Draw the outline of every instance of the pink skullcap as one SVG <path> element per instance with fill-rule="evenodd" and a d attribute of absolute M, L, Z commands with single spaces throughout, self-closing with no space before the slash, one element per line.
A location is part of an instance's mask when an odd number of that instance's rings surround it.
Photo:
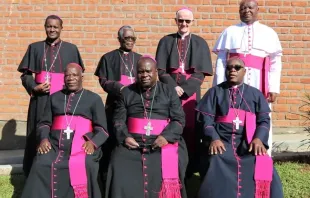
<path fill-rule="evenodd" d="M 156 64 L 157 62 L 153 56 L 149 55 L 144 55 L 140 57 L 140 61 L 142 58 L 148 58 L 152 59 Z"/>
<path fill-rule="evenodd" d="M 83 73 L 84 69 L 82 68 L 83 67 L 76 63 L 69 63 L 68 65 L 67 63 L 67 68 L 69 65 L 81 70 Z"/>
<path fill-rule="evenodd" d="M 180 8 L 178 11 L 177 9 L 176 15 L 177 15 L 179 11 L 186 10 L 190 11 L 191 13 L 192 11 L 193 10 L 188 7 L 184 7 Z"/>

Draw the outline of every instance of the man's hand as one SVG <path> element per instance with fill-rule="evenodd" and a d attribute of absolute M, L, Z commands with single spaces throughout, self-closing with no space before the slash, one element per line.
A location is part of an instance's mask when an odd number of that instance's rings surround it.
<path fill-rule="evenodd" d="M 180 86 L 176 86 L 175 89 L 179 97 L 181 97 L 183 95 L 184 91 Z"/>
<path fill-rule="evenodd" d="M 269 92 L 267 96 L 267 99 L 269 103 L 271 103 L 275 102 L 278 94 L 277 93 Z"/>
<path fill-rule="evenodd" d="M 37 150 L 40 154 L 44 154 L 48 153 L 51 149 L 51 145 L 48 139 L 43 139 L 45 140 L 42 140 Z"/>
<path fill-rule="evenodd" d="M 139 147 L 139 145 L 135 140 L 135 139 L 131 137 L 127 137 L 125 140 L 125 145 L 130 149 L 135 149 Z"/>
<path fill-rule="evenodd" d="M 50 83 L 46 82 L 41 84 L 40 84 L 36 86 L 33 90 L 35 93 L 48 93 L 50 89 Z"/>
<path fill-rule="evenodd" d="M 86 141 L 82 146 L 83 150 L 84 148 L 85 153 L 89 154 L 87 155 L 92 155 L 94 153 L 95 149 L 95 148 L 92 142 L 90 141 Z"/>
<path fill-rule="evenodd" d="M 209 149 L 211 155 L 217 155 L 218 153 L 221 154 L 225 151 L 226 151 L 225 146 L 221 140 L 215 140 L 211 142 Z"/>
<path fill-rule="evenodd" d="M 152 148 L 153 150 L 159 147 L 161 148 L 162 147 L 168 144 L 168 142 L 163 136 L 159 135 L 154 142 L 152 146 Z"/>
<path fill-rule="evenodd" d="M 252 152 L 254 148 L 254 154 L 257 155 L 266 155 L 267 153 L 267 151 L 261 140 L 259 138 L 255 138 L 250 144 L 249 152 Z"/>

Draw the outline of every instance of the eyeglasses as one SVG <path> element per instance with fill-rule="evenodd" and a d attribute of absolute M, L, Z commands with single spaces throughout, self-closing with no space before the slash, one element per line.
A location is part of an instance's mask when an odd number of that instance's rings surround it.
<path fill-rule="evenodd" d="M 129 36 L 122 38 L 126 41 L 130 41 L 131 40 L 136 41 L 137 38 L 133 36 Z"/>
<path fill-rule="evenodd" d="M 184 19 L 177 19 L 178 23 L 184 23 L 184 21 L 188 24 L 192 22 L 192 20 Z"/>
<path fill-rule="evenodd" d="M 228 71 L 232 71 L 230 70 L 235 69 L 237 71 L 238 71 L 243 68 L 245 68 L 243 66 L 239 65 L 227 65 L 226 68 Z"/>

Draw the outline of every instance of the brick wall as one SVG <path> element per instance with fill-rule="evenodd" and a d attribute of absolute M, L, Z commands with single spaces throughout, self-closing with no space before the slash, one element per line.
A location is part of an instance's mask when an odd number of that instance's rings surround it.
<path fill-rule="evenodd" d="M 226 27 L 238 22 L 238 0 L 2 0 L 0 7 L 0 58 L 0 110 L 0 120 L 8 120 L 12 118 L 25 121 L 27 112 L 29 97 L 22 86 L 16 69 L 27 48 L 28 44 L 46 38 L 43 25 L 45 17 L 50 14 L 58 14 L 64 21 L 64 28 L 62 34 L 62 39 L 73 43 L 78 46 L 87 69 L 84 86 L 100 94 L 105 97 L 104 93 L 93 75 L 96 65 L 103 54 L 118 47 L 117 34 L 119 27 L 126 24 L 134 27 L 137 33 L 138 38 L 135 50 L 143 54 L 154 54 L 159 40 L 163 35 L 177 31 L 173 18 L 175 11 L 180 7 L 175 4 L 186 5 L 192 8 L 196 19 L 192 31 L 205 38 L 212 48 L 221 31 Z M 301 124 L 300 116 L 291 113 L 298 113 L 304 93 L 310 90 L 310 56 L 310 14 L 310 1 L 286 0 L 259 0 L 260 8 L 260 21 L 274 28 L 279 35 L 284 50 L 281 94 L 274 106 L 274 125 L 281 127 L 295 127 Z M 202 85 L 204 93 L 209 86 L 211 78 L 206 78 L 206 82 Z M 213 54 L 213 64 L 216 58 Z"/>

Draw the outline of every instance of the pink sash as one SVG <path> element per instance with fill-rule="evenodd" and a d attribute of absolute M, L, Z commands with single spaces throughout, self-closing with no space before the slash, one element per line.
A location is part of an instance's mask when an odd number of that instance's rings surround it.
<path fill-rule="evenodd" d="M 92 123 L 91 121 L 80 116 L 74 116 L 71 123 L 70 128 L 74 130 L 74 136 L 72 142 L 71 152 L 69 162 L 69 171 L 71 186 L 74 188 L 75 198 L 88 198 L 87 185 L 86 159 L 86 154 L 82 147 L 85 142 L 83 135 L 94 130 L 92 128 Z M 53 119 L 52 130 L 64 130 L 67 126 L 65 116 L 55 116 Z"/>
<path fill-rule="evenodd" d="M 255 168 L 254 173 L 254 178 L 256 187 L 255 194 L 255 198 L 269 198 L 270 196 L 270 188 L 272 179 L 273 171 L 273 162 L 271 157 L 269 156 L 256 156 Z M 239 118 L 242 122 L 241 124 L 243 127 L 245 123 L 247 141 L 249 145 L 253 139 L 255 133 L 256 127 L 256 115 L 250 112 L 247 112 L 243 110 L 239 110 Z M 220 116 L 216 117 L 216 122 L 221 123 L 230 123 L 232 124 L 234 119 L 236 118 L 233 108 L 230 108 L 229 111 L 228 115 L 224 116 Z"/>
<path fill-rule="evenodd" d="M 51 84 L 50 91 L 50 95 L 54 93 L 63 89 L 64 83 L 64 74 L 62 73 L 53 73 L 49 72 L 50 78 L 51 76 L 50 83 Z M 43 83 L 47 80 L 45 79 L 47 72 L 45 71 L 40 71 L 42 72 L 35 75 L 35 79 L 36 83 Z"/>
<path fill-rule="evenodd" d="M 196 144 L 195 139 L 196 139 L 194 131 L 195 131 L 196 115 L 195 111 L 196 105 L 197 96 L 195 92 L 194 94 L 185 100 L 182 100 L 182 106 L 185 113 L 186 124 L 183 132 L 183 136 L 186 142 L 187 147 L 190 154 L 194 153 L 195 151 Z M 191 70 L 193 69 L 187 70 L 185 70 L 183 74 L 181 67 L 177 69 L 170 69 L 171 73 L 182 75 L 184 75 L 188 80 L 191 76 Z"/>
<path fill-rule="evenodd" d="M 131 83 L 130 77 L 125 75 L 121 75 L 121 80 L 119 81 L 122 85 L 127 86 L 134 83 L 135 82 L 135 78 L 132 79 L 132 81 Z"/>
<path fill-rule="evenodd" d="M 230 58 L 235 57 L 237 57 L 244 61 L 246 67 L 256 68 L 255 69 L 261 70 L 260 89 L 265 96 L 266 97 L 267 97 L 269 90 L 269 86 L 268 88 L 269 82 L 269 75 L 268 75 L 270 68 L 270 61 L 269 57 L 264 57 L 266 58 L 256 56 L 249 54 L 243 55 L 245 54 L 234 53 L 230 53 L 229 56 Z"/>
<path fill-rule="evenodd" d="M 178 142 L 172 144 L 168 144 L 161 148 L 162 170 L 162 178 L 163 178 L 161 190 L 158 198 L 181 198 L 181 194 L 180 191 L 181 187 L 179 179 L 178 160 Z M 148 120 L 143 118 L 137 118 L 129 117 L 127 122 L 128 126 L 128 130 L 130 133 L 137 134 L 145 135 L 145 131 L 144 127 L 148 124 Z M 153 129 L 151 132 L 151 135 L 160 135 L 164 128 L 169 124 L 169 120 L 159 120 L 151 119 L 151 122 Z"/>

